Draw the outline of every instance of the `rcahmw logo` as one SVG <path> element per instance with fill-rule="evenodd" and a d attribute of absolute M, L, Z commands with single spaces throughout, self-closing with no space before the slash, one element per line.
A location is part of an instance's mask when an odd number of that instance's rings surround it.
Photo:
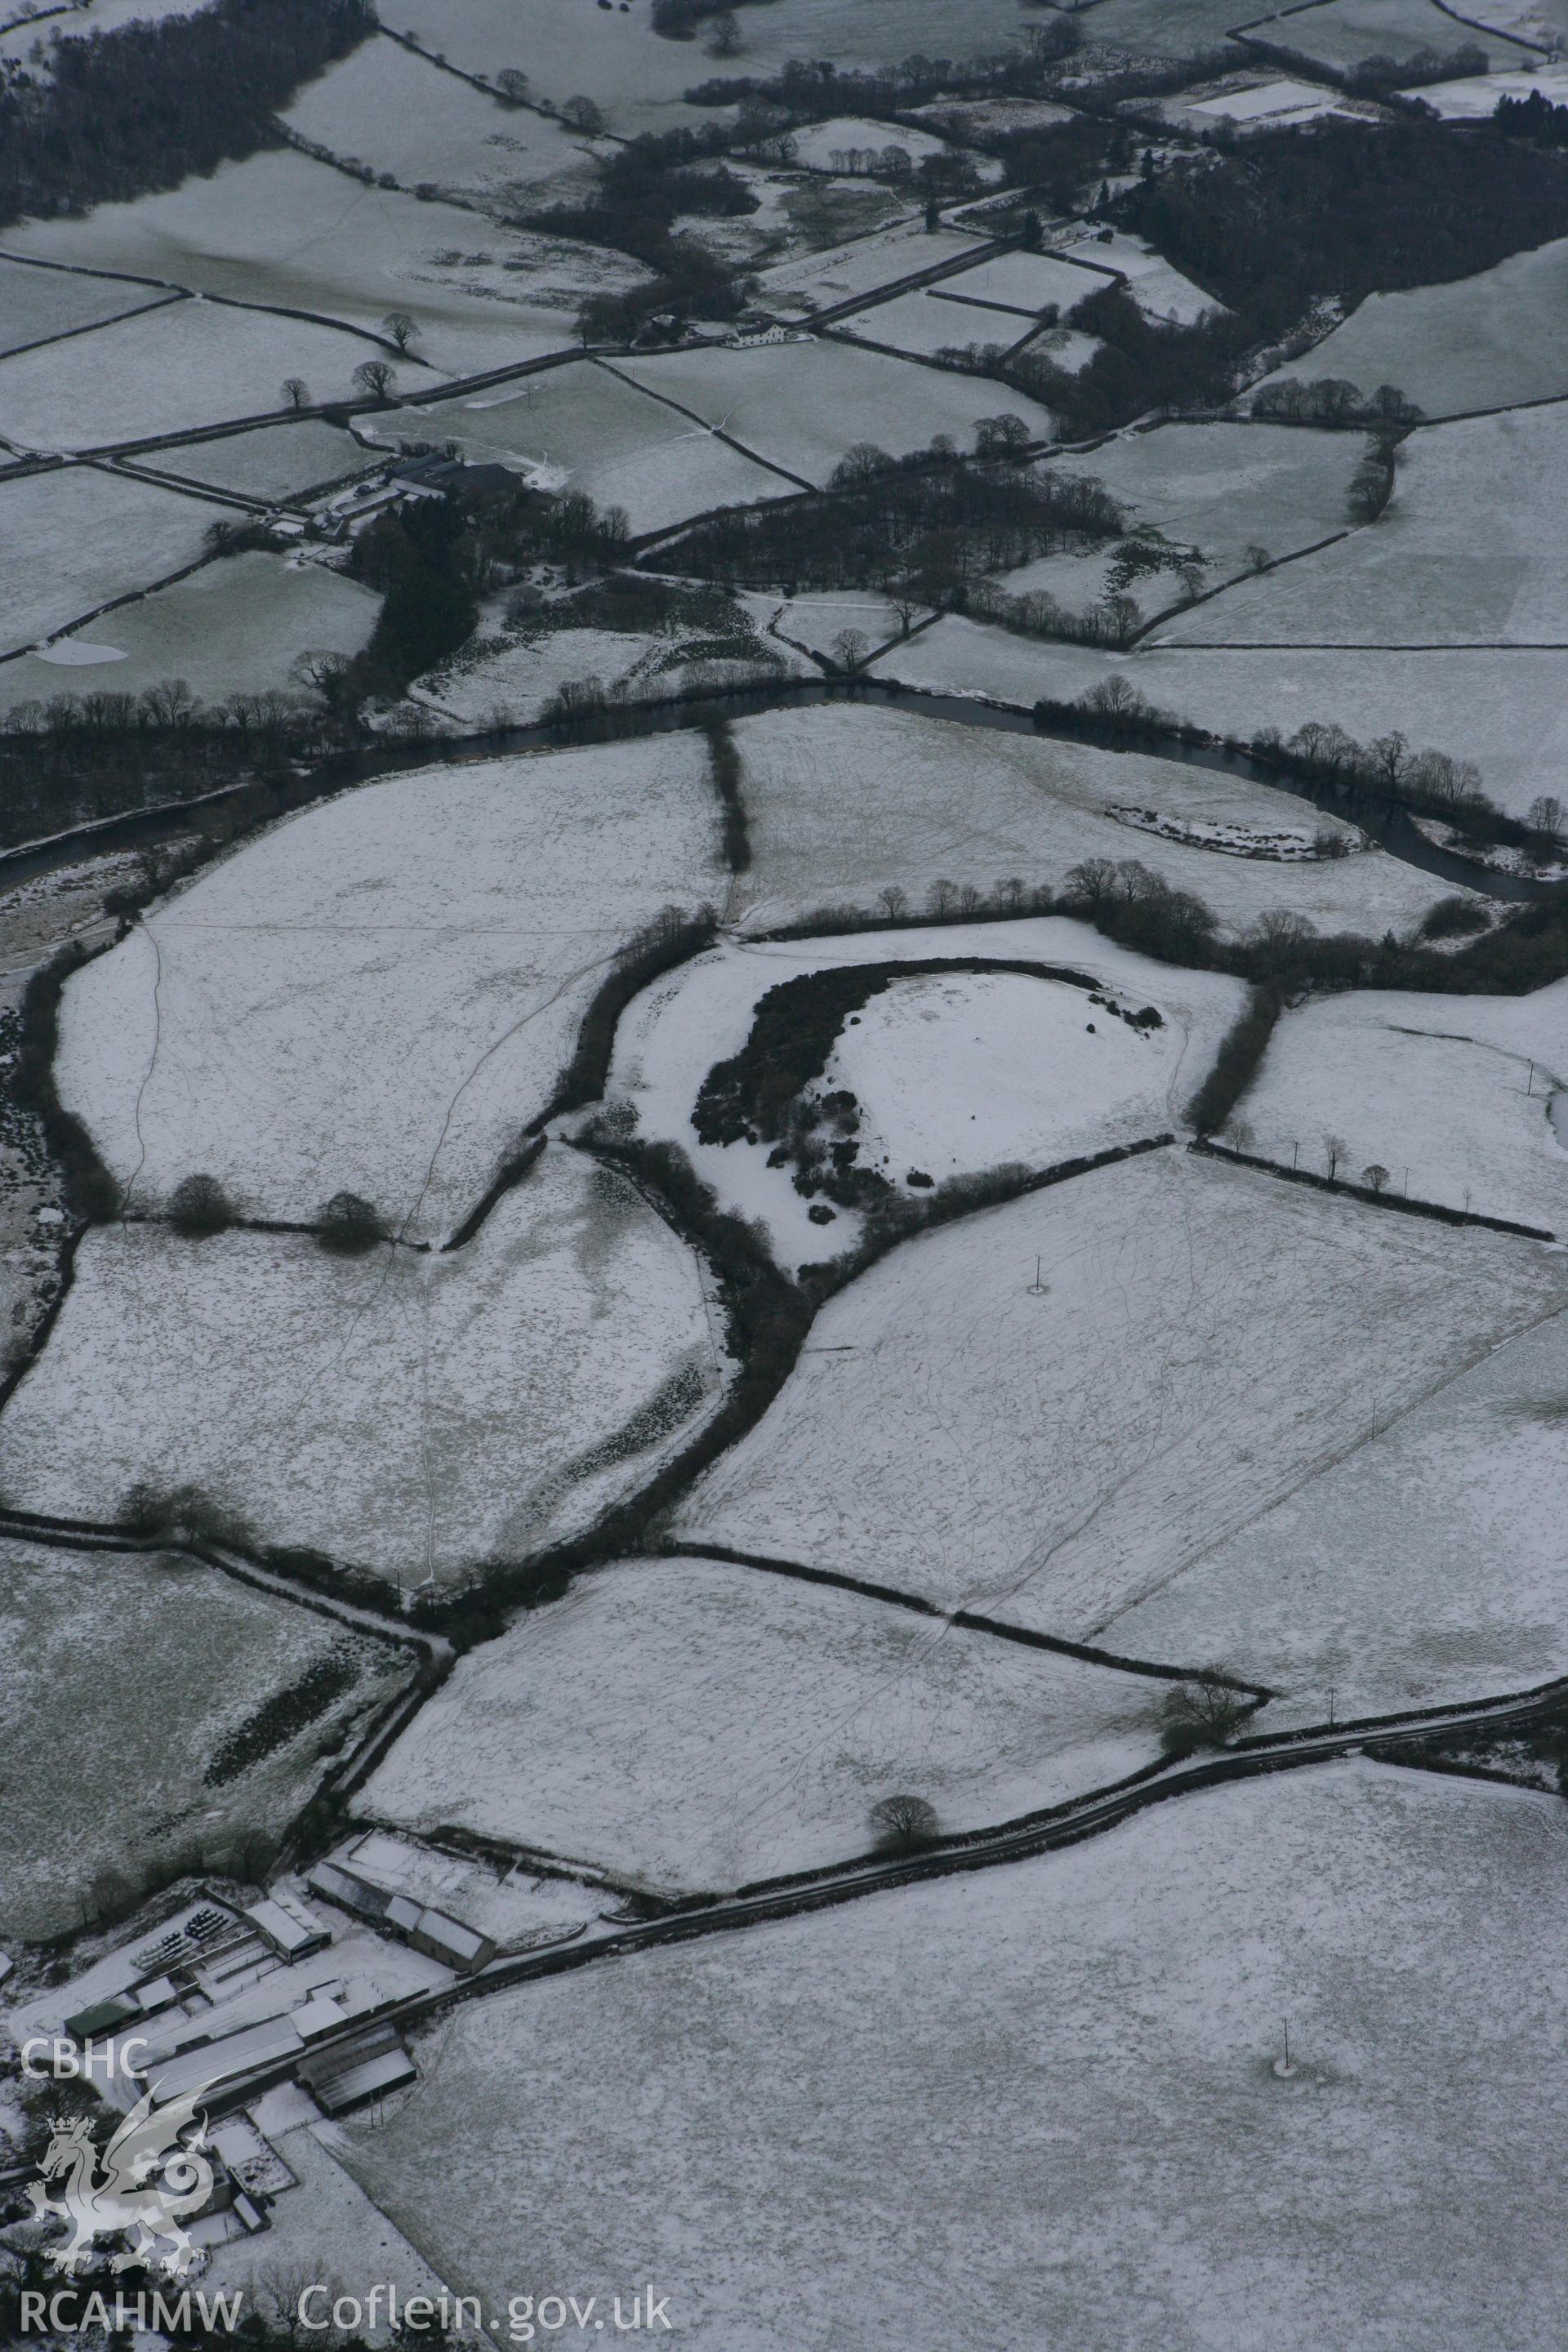
<path fill-rule="evenodd" d="M 188 2333 L 195 2323 L 205 2329 L 234 2333 L 240 2322 L 243 2297 L 238 2290 L 227 2293 L 183 2290 L 176 2295 L 156 2291 L 128 2297 L 117 2290 L 111 2296 L 74 2287 L 51 2293 L 25 2289 L 19 2296 L 21 2334 L 79 2334 L 95 2326 L 110 2334 Z"/>

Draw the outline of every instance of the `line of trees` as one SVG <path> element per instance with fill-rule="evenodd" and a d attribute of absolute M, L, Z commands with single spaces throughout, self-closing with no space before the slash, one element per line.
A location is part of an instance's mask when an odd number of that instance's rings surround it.
<path fill-rule="evenodd" d="M 834 115 L 890 119 L 937 96 L 1033 95 L 1048 87 L 1054 70 L 1079 47 L 1079 28 L 1060 13 L 1048 23 L 1034 26 L 1022 47 L 997 51 L 963 62 L 915 53 L 881 68 L 843 70 L 829 59 L 790 58 L 776 75 L 765 78 L 724 76 L 686 90 L 688 103 L 725 108 L 741 102 L 802 121 Z"/>
<path fill-rule="evenodd" d="M 1405 431 L 1422 420 L 1423 412 L 1398 386 L 1384 383 L 1367 395 L 1351 380 L 1329 377 L 1318 379 L 1289 379 L 1261 386 L 1250 398 L 1249 412 L 1256 419 L 1390 433 Z"/>

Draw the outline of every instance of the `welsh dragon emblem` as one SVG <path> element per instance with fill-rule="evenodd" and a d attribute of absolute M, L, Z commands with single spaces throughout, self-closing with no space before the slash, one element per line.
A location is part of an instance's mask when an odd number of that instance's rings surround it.
<path fill-rule="evenodd" d="M 170 2248 L 154 2264 L 165 2276 L 183 2277 L 196 2252 L 181 2222 L 205 2207 L 213 2190 L 213 2168 L 205 2155 L 205 2118 L 195 2116 L 199 2089 L 153 2112 L 151 2092 L 142 2097 L 120 2124 L 100 2158 L 88 2118 L 75 2117 L 57 2123 L 39 2167 L 43 2180 L 31 2184 L 29 2193 L 37 2212 L 68 2221 L 75 2232 L 68 2244 L 47 2251 L 54 2270 L 73 2275 L 96 2240 L 125 2232 L 131 2242 L 110 2264 L 113 2272 L 153 2261 L 162 2239 Z M 64 2181 L 61 2199 L 50 2199 L 44 2183 Z M 200 2125 L 188 2146 L 178 2136 L 195 2120 Z"/>

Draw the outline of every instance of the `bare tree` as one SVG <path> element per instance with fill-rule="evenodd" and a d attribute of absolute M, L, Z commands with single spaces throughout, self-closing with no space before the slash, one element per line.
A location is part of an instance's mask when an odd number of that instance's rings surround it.
<path fill-rule="evenodd" d="M 219 1181 L 208 1173 L 195 1173 L 181 1180 L 170 1196 L 168 1214 L 174 1230 L 186 1237 L 206 1237 L 226 1230 L 235 1221 L 235 1209 Z"/>
<path fill-rule="evenodd" d="M 1348 1148 L 1343 1137 L 1327 1132 L 1323 1139 L 1323 1146 L 1327 1166 L 1327 1173 L 1331 1181 L 1336 1176 L 1338 1167 Z"/>
<path fill-rule="evenodd" d="M 1371 1163 L 1362 1171 L 1362 1183 L 1375 1193 L 1381 1193 L 1390 1181 L 1390 1171 L 1380 1163 Z"/>
<path fill-rule="evenodd" d="M 731 58 L 740 53 L 742 46 L 740 27 L 732 12 L 725 9 L 717 13 L 712 19 L 706 47 L 708 56 L 717 58 Z"/>
<path fill-rule="evenodd" d="M 496 75 L 496 86 L 503 99 L 511 105 L 518 105 L 526 101 L 530 86 L 528 74 L 518 68 L 506 67 Z"/>
<path fill-rule="evenodd" d="M 1030 444 L 1031 436 L 1026 423 L 1014 412 L 1005 412 L 978 420 L 975 428 L 975 455 L 984 457 L 1003 457 L 1015 461 L 1021 459 Z"/>
<path fill-rule="evenodd" d="M 406 353 L 416 331 L 416 321 L 411 314 L 403 310 L 395 310 L 387 314 L 381 322 L 381 331 L 400 352 Z"/>
<path fill-rule="evenodd" d="M 384 402 L 394 395 L 395 389 L 395 373 L 389 362 L 381 358 L 362 362 L 354 370 L 353 380 L 368 396 Z"/>
<path fill-rule="evenodd" d="M 346 709 L 351 702 L 353 666 L 348 656 L 334 650 L 304 650 L 297 656 L 290 667 L 290 676 L 297 684 L 310 688 L 334 717 Z"/>
<path fill-rule="evenodd" d="M 894 884 L 886 887 L 879 894 L 878 906 L 889 920 L 900 920 L 909 910 L 908 894 L 899 886 Z"/>
<path fill-rule="evenodd" d="M 567 100 L 561 109 L 561 119 L 570 127 L 587 136 L 597 136 L 605 129 L 605 119 L 601 109 L 592 99 L 583 95 L 574 95 Z"/>
<path fill-rule="evenodd" d="M 1321 379 L 1308 385 L 1308 399 L 1312 411 L 1322 422 L 1332 425 L 1342 424 L 1361 408 L 1362 403 L 1359 387 L 1348 380 Z"/>
<path fill-rule="evenodd" d="M 285 378 L 280 388 L 281 396 L 286 405 L 295 410 L 300 410 L 310 404 L 310 396 L 308 385 L 303 379 L 296 375 Z"/>
<path fill-rule="evenodd" d="M 139 710 L 149 726 L 170 730 L 185 728 L 193 723 L 198 708 L 196 698 L 186 681 L 178 677 L 161 681 L 142 690 L 138 699 Z"/>
<path fill-rule="evenodd" d="M 1531 834 L 1549 849 L 1558 846 L 1563 836 L 1565 813 L 1562 800 L 1550 794 L 1537 796 L 1530 805 L 1527 815 L 1527 824 Z"/>
<path fill-rule="evenodd" d="M 1376 387 L 1368 404 L 1369 412 L 1384 423 L 1397 425 L 1407 425 L 1419 421 L 1423 411 L 1398 387 L 1386 383 Z"/>
<path fill-rule="evenodd" d="M 1092 857 L 1082 862 L 1068 871 L 1064 880 L 1064 894 L 1069 901 L 1094 909 L 1107 904 L 1115 895 L 1117 877 L 1115 864 L 1106 857 Z"/>
<path fill-rule="evenodd" d="M 857 670 L 864 661 L 869 649 L 868 641 L 863 633 L 854 628 L 845 628 L 837 633 L 833 640 L 831 650 L 834 662 L 838 669 L 847 674 Z"/>
<path fill-rule="evenodd" d="M 336 1192 L 320 1212 L 319 1237 L 322 1246 L 337 1255 L 358 1255 L 385 1238 L 386 1229 L 384 1219 L 374 1206 L 362 1196 L 347 1190 Z"/>
<path fill-rule="evenodd" d="M 1233 1685 L 1222 1668 L 1212 1665 L 1171 1688 L 1159 1711 L 1161 1745 L 1168 1756 L 1183 1756 L 1199 1748 L 1223 1747 L 1247 1715 L 1249 1706 L 1245 1694 Z"/>
<path fill-rule="evenodd" d="M 1128 719 L 1141 715 L 1150 709 L 1146 698 L 1122 676 L 1114 675 L 1099 682 L 1079 698 L 1079 707 L 1093 717 Z"/>
<path fill-rule="evenodd" d="M 1250 543 L 1244 551 L 1246 562 L 1252 572 L 1260 572 L 1268 568 L 1273 560 L 1269 550 L 1260 543 Z"/>
<path fill-rule="evenodd" d="M 1409 748 L 1407 739 L 1397 730 L 1373 740 L 1367 749 L 1376 774 L 1391 793 L 1396 790 L 1407 762 Z"/>
<path fill-rule="evenodd" d="M 1268 908 L 1259 914 L 1251 928 L 1251 936 L 1256 944 L 1273 957 L 1289 957 L 1299 952 L 1305 943 L 1315 937 L 1315 929 L 1310 920 L 1292 909 Z"/>
<path fill-rule="evenodd" d="M 879 1801 L 870 1808 L 869 1820 L 879 1851 L 903 1853 L 918 1851 L 934 1843 L 941 1834 L 938 1816 L 930 1802 L 918 1795 L 900 1793 Z"/>

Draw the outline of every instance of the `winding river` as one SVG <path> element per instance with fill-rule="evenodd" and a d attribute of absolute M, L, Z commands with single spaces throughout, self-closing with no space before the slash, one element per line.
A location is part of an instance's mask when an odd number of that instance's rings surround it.
<path fill-rule="evenodd" d="M 513 752 L 644 736 L 693 726 L 708 716 L 736 717 L 835 700 L 878 701 L 963 726 L 1079 743 L 1092 740 L 1074 730 L 1038 723 L 1026 709 L 865 678 L 848 684 L 812 678 L 728 690 L 701 698 L 616 708 L 599 722 L 580 722 L 569 735 L 538 723 L 443 740 L 371 746 L 335 758 L 290 780 L 279 796 L 284 811 L 302 807 L 351 785 L 416 768 L 487 761 Z M 1356 824 L 1387 853 L 1448 883 L 1507 902 L 1552 898 L 1559 887 L 1488 869 L 1426 841 L 1402 806 L 1380 795 L 1283 780 L 1245 753 L 1216 746 L 1192 746 L 1173 740 L 1152 745 L 1102 747 L 1124 756 L 1154 756 L 1224 772 L 1286 793 Z M 173 839 L 184 831 L 191 803 L 163 804 L 100 821 L 0 854 L 0 886 L 8 887 L 94 854 L 141 847 Z M 208 807 L 255 786 L 247 782 L 205 797 Z"/>

